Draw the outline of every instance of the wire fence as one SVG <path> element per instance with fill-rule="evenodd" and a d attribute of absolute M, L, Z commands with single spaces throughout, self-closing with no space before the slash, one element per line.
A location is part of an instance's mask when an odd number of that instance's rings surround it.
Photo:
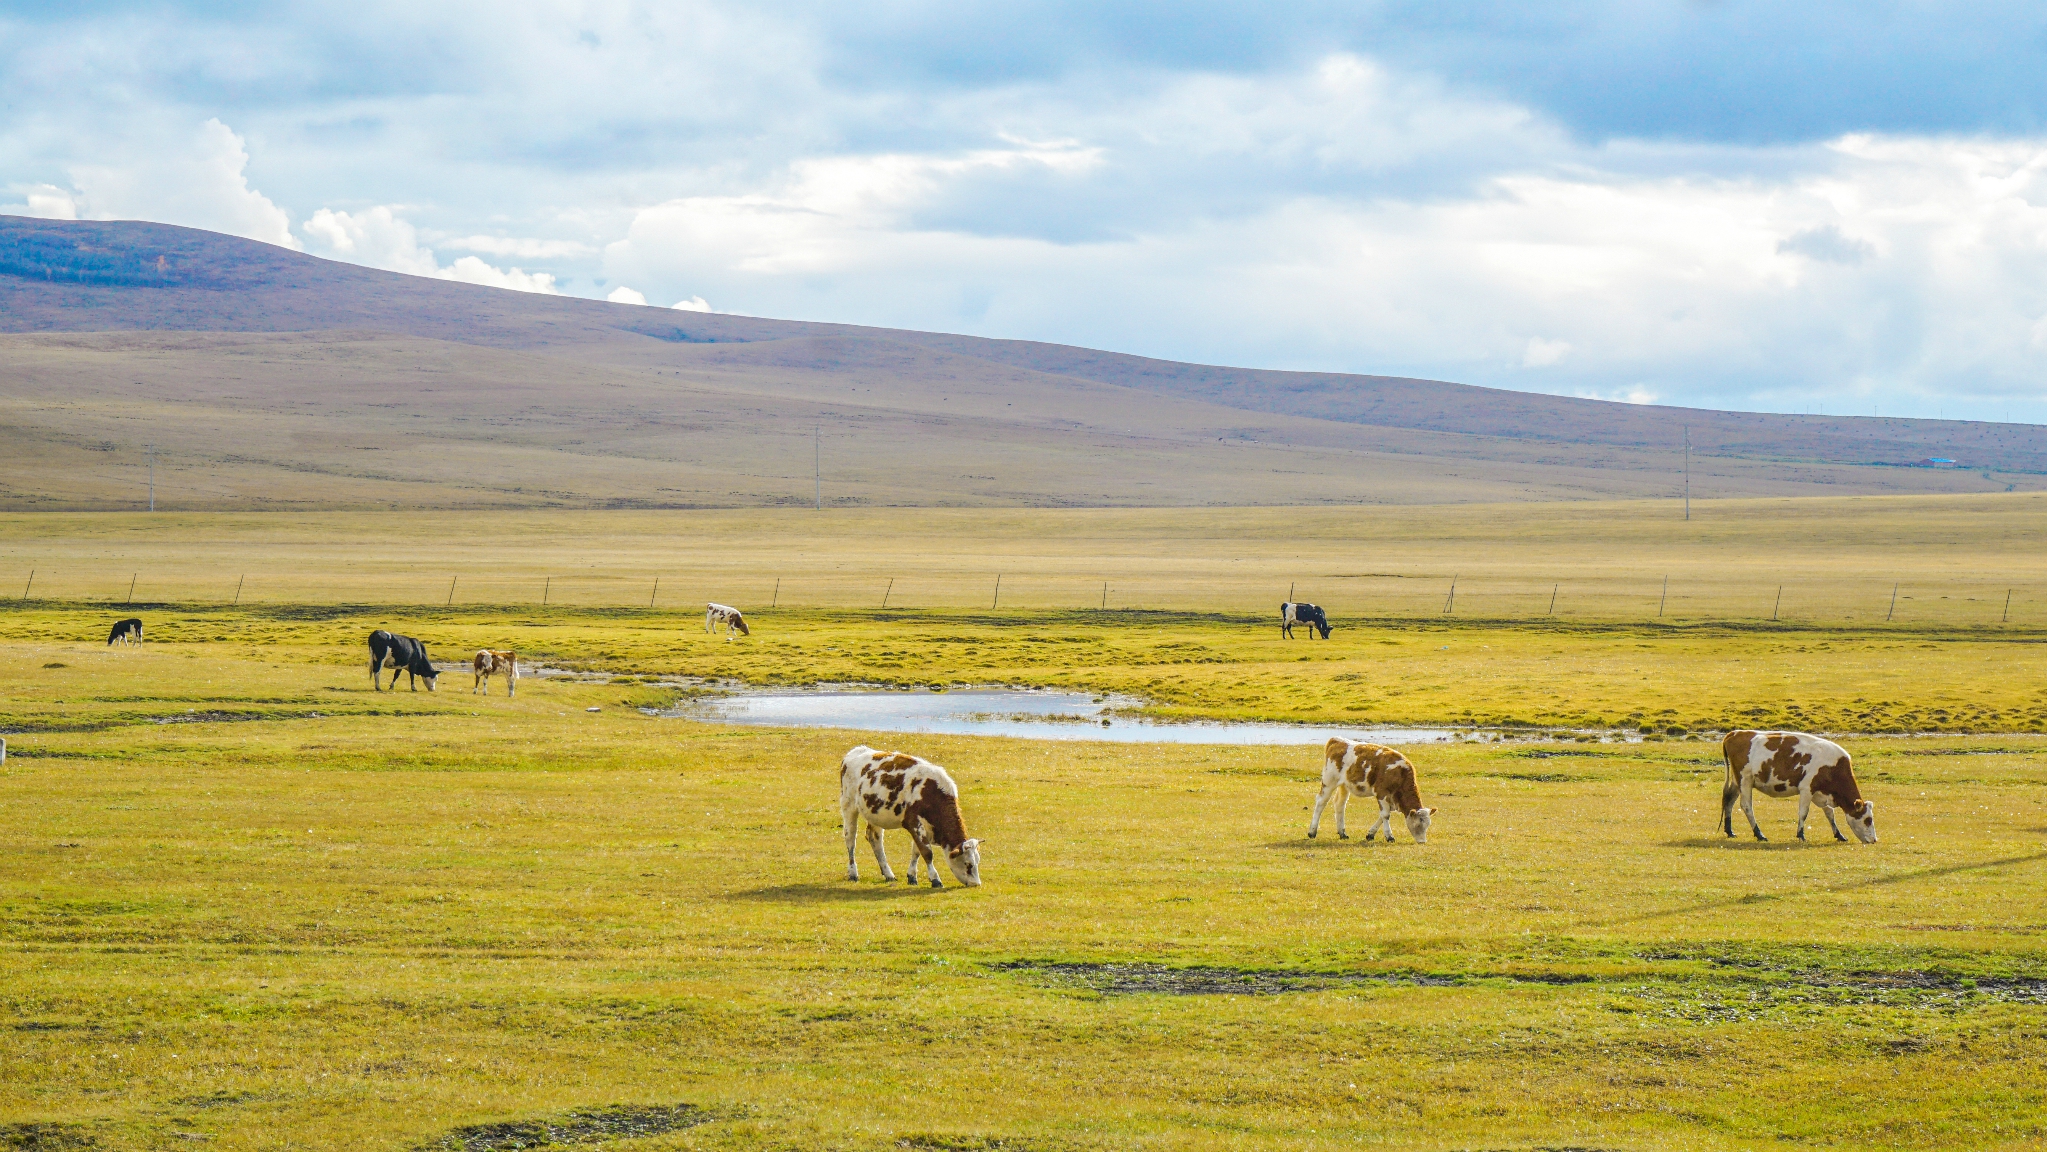
<path fill-rule="evenodd" d="M 1966 627 L 2047 625 L 2047 600 L 2038 589 L 2005 581 L 1847 579 L 1818 576 L 1734 579 L 1701 574 L 1592 576 L 1546 579 L 1524 575 L 1403 575 L 1302 579 L 1267 574 L 1127 572 L 1119 576 L 1043 572 L 903 573 L 793 570 L 784 574 L 744 569 L 549 575 L 493 572 L 165 573 L 66 568 L 22 570 L 0 594 L 0 611 L 48 602 L 193 605 L 281 605 L 640 609 L 699 613 L 710 600 L 754 611 L 771 608 L 984 611 L 1156 610 L 1278 617 L 1281 601 L 1291 598 L 1321 605 L 1339 627 L 1343 619 L 1729 622 Z"/>

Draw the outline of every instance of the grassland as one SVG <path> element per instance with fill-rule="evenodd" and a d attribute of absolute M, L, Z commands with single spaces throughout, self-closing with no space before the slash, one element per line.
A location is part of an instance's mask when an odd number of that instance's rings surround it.
<path fill-rule="evenodd" d="M 262 600 L 154 605 L 142 648 L 102 643 L 116 605 L 73 598 L 0 606 L 0 991 L 0 1147 L 486 1148 L 488 1123 L 573 1119 L 612 1105 L 695 1105 L 691 1125 L 621 1147 L 898 1149 L 2038 1147 L 2047 1136 L 2047 741 L 2034 721 L 2035 626 L 1971 620 L 1984 600 L 1915 601 L 1922 619 L 1763 618 L 1710 578 L 1738 517 L 1709 508 L 1697 542 L 1619 507 L 1607 516 L 1325 523 L 1151 518 L 872 522 L 769 540 L 727 520 L 443 520 L 433 556 L 394 560 L 330 523 L 25 517 L 0 522 L 6 563 L 156 565 L 167 588 L 268 564 Z M 1481 706 L 1550 726 L 1584 718 L 1700 721 L 1789 706 L 1848 731 L 1873 702 L 1916 734 L 1851 740 L 1883 837 L 1877 846 L 1791 841 L 1789 804 L 1761 804 L 1769 844 L 1717 837 L 1718 750 L 1692 737 L 1623 744 L 1548 739 L 1414 748 L 1437 824 L 1429 846 L 1303 838 L 1317 764 L 1312 750 L 915 739 L 959 779 L 990 882 L 942 892 L 843 880 L 833 764 L 859 733 L 727 729 L 641 715 L 673 674 L 777 680 L 1024 681 L 1140 690 L 1183 714 L 1458 721 Z M 1419 575 L 1441 562 L 1505 587 L 1582 553 L 1586 605 L 1666 565 L 1699 589 L 1686 615 L 1659 625 L 1632 600 L 1604 615 L 1384 613 L 1325 642 L 1281 642 L 1248 597 L 1326 553 L 1333 532 L 1370 530 Z M 1880 547 L 1924 585 L 1984 590 L 2035 562 L 2030 503 L 1861 511 L 1846 501 L 1756 542 L 1785 571 L 1858 589 Z M 433 637 L 444 658 L 488 642 L 619 674 L 608 681 L 527 680 L 516 697 L 369 691 L 359 648 L 372 621 Z M 765 610 L 750 641 L 706 637 L 689 611 L 619 603 L 656 570 L 688 594 L 788 571 L 799 603 Z M 430 562 L 506 588 L 582 560 L 571 604 L 424 604 Z M 945 600 L 961 568 L 1026 572 L 1011 607 Z M 831 604 L 832 592 L 893 569 L 913 575 L 906 608 Z M 1076 605 L 1081 561 L 1146 590 L 1119 609 Z M 1928 560 L 1933 533 L 1966 581 Z"/>

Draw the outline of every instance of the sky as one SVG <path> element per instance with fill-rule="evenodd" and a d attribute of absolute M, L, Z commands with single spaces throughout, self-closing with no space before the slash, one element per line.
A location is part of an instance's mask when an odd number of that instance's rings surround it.
<path fill-rule="evenodd" d="M 362 265 L 516 289 L 668 307 L 1044 340 L 1205 363 L 1420 376 L 1562 395 L 1769 411 L 2047 421 L 2047 5 L 1735 0 L 1248 4 L 1053 2 L 394 2 L 0 2 L 0 214 L 154 220 L 228 232 Z"/>

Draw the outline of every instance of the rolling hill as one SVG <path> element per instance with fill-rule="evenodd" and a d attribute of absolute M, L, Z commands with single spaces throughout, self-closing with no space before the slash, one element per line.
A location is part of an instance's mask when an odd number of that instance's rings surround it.
<path fill-rule="evenodd" d="M 156 444 L 159 507 L 205 509 L 352 507 L 691 507 L 796 504 L 1100 506 L 1447 502 L 1674 496 L 1682 489 L 1682 439 L 1689 428 L 1695 496 L 1997 491 L 2047 489 L 2047 441 L 2034 426 L 1738 413 L 1607 403 L 1404 378 L 1211 367 L 1031 342 L 686 312 L 504 291 L 359 268 L 237 238 L 152 223 L 51 221 L 0 216 L 0 486 L 0 509 L 133 508 L 146 497 L 147 444 Z M 1963 460 L 1964 470 L 1901 467 L 1931 455 Z"/>

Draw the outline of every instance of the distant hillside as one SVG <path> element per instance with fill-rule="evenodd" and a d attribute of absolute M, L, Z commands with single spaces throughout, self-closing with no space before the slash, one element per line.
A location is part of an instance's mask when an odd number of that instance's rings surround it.
<path fill-rule="evenodd" d="M 150 223 L 47 221 L 0 215 L 0 426 L 15 450 L 0 458 L 0 508 L 126 506 L 134 497 L 139 444 L 160 444 L 159 502 L 194 507 L 438 506 L 691 506 L 802 502 L 814 498 L 813 454 L 830 456 L 824 499 L 858 503 L 1167 504 L 1417 502 L 1665 495 L 1679 491 L 1684 429 L 1691 429 L 1694 493 L 1720 495 L 2030 490 L 2047 481 L 2047 441 L 2034 426 L 1733 413 L 1608 403 L 1397 378 L 1198 366 L 1040 343 L 685 312 L 503 291 L 364 269 L 233 237 Z M 1900 467 L 1932 455 L 1961 460 L 1958 471 Z"/>

